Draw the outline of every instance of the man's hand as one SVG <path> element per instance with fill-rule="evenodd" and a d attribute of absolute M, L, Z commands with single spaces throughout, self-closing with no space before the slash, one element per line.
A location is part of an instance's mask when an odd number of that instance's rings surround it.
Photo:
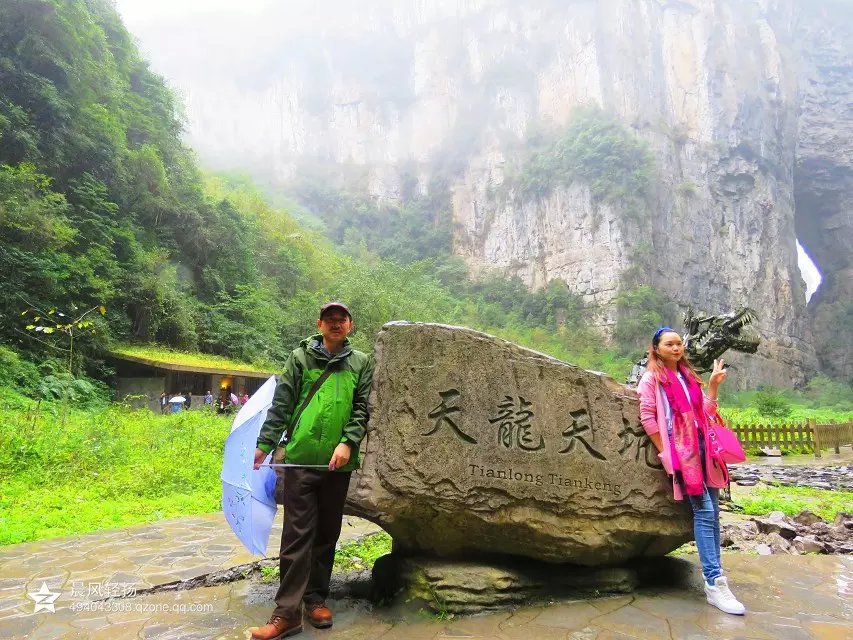
<path fill-rule="evenodd" d="M 333 471 L 346 465 L 349 461 L 351 454 L 351 450 L 349 445 L 345 443 L 339 443 L 335 449 L 329 464 L 329 470 Z"/>
<path fill-rule="evenodd" d="M 253 465 L 254 470 L 258 470 L 266 457 L 269 455 L 260 448 L 256 448 L 254 460 L 254 467 Z"/>

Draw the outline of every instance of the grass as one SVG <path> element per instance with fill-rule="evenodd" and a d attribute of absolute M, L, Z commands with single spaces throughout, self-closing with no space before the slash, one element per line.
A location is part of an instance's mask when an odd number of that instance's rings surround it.
<path fill-rule="evenodd" d="M 679 556 L 692 555 L 697 553 L 697 549 L 694 541 L 689 541 L 676 549 L 668 553 L 667 555 L 672 556 Z"/>
<path fill-rule="evenodd" d="M 359 540 L 344 544 L 336 551 L 333 570 L 341 572 L 355 571 L 372 568 L 378 558 L 391 552 L 392 538 L 384 531 L 366 536 Z"/>
<path fill-rule="evenodd" d="M 734 391 L 730 388 L 721 389 L 720 399 L 724 416 L 731 421 L 743 424 L 784 424 L 801 423 L 807 419 L 813 419 L 820 423 L 843 423 L 853 421 L 853 386 L 841 381 L 818 375 L 811 379 L 805 387 L 796 390 L 765 387 L 748 391 Z"/>
<path fill-rule="evenodd" d="M 215 355 L 172 350 L 154 345 L 121 345 L 111 349 L 110 354 L 142 359 L 149 362 L 198 367 L 221 369 L 238 372 L 243 371 L 253 373 L 271 373 L 277 368 L 269 363 L 249 364 Z"/>
<path fill-rule="evenodd" d="M 762 516 L 774 511 L 780 511 L 789 516 L 794 516 L 804 510 L 809 510 L 828 522 L 833 521 L 839 512 L 853 512 L 853 491 L 816 489 L 807 487 L 790 487 L 778 485 L 757 486 L 746 492 L 740 487 L 736 487 L 732 500 L 745 514 Z"/>
<path fill-rule="evenodd" d="M 74 535 L 182 516 L 214 512 L 220 509 L 220 474 L 223 442 L 229 431 L 229 419 L 202 410 L 163 416 L 118 405 L 86 410 L 70 408 L 63 426 L 59 403 L 42 403 L 37 409 L 35 403 L 13 393 L 2 395 L 6 403 L 0 408 L 0 509 L 0 546 L 59 536 Z"/>
<path fill-rule="evenodd" d="M 843 423 L 853 421 L 853 411 L 848 411 L 833 409 L 808 407 L 802 404 L 792 404 L 790 413 L 784 417 L 769 417 L 761 415 L 756 407 L 734 407 L 725 405 L 725 400 L 721 400 L 721 412 L 726 421 L 734 424 L 757 425 L 774 425 L 801 424 L 808 419 L 815 419 L 818 424 Z"/>
<path fill-rule="evenodd" d="M 0 434 L 0 546 L 61 536 L 68 536 L 220 510 L 221 486 L 219 478 L 224 440 L 229 432 L 230 419 L 204 410 L 161 415 L 142 409 L 136 411 L 118 403 L 93 409 L 69 408 L 63 426 L 60 403 L 46 402 L 39 404 L 8 388 L 0 388 L 0 424 L 4 424 Z M 342 572 L 371 568 L 377 558 L 391 551 L 391 537 L 380 532 L 342 546 L 336 554 L 335 570 Z M 277 579 L 278 567 L 264 568 L 261 576 L 268 581 Z"/>
<path fill-rule="evenodd" d="M 455 617 L 454 613 L 448 611 L 447 604 L 445 600 L 440 596 L 431 583 L 428 580 L 425 585 L 430 595 L 429 609 L 419 609 L 419 613 L 422 617 L 433 620 L 442 622 L 451 620 Z"/>
<path fill-rule="evenodd" d="M 103 484 L 84 488 L 68 484 L 52 488 L 35 487 L 27 482 L 4 482 L 4 492 L 0 500 L 0 545 L 11 544 L 61 536 L 78 535 L 100 530 L 119 528 L 166 519 L 213 512 L 219 509 L 219 500 L 203 493 L 189 492 L 156 498 L 138 497 L 132 498 L 104 496 L 110 492 Z"/>
<path fill-rule="evenodd" d="M 269 583 L 276 582 L 279 580 L 280 570 L 279 566 L 275 565 L 268 566 L 262 566 L 260 570 L 262 582 Z"/>
<path fill-rule="evenodd" d="M 744 487 L 733 485 L 732 501 L 736 510 L 747 515 L 764 516 L 774 511 L 780 511 L 791 517 L 795 516 L 804 510 L 808 510 L 830 523 L 834 520 L 837 514 L 843 512 L 853 512 L 853 491 L 828 490 L 805 487 L 793 487 L 778 485 L 758 485 L 754 487 Z M 697 553 L 695 542 L 690 541 L 667 555 L 674 556 L 690 555 Z M 727 551 L 724 547 L 723 552 Z"/>

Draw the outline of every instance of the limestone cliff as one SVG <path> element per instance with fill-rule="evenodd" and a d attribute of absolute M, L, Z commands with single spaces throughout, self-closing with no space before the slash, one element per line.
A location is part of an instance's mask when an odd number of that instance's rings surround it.
<path fill-rule="evenodd" d="M 853 116 L 850 99 L 853 94 L 853 7 L 849 3 L 837 2 L 829 4 L 819 3 L 803 8 L 799 32 L 808 55 L 803 57 L 801 76 L 800 122 L 794 179 L 797 235 L 824 271 L 822 285 L 809 304 L 815 348 L 826 372 L 853 381 Z"/>
<path fill-rule="evenodd" d="M 615 297 L 622 288 L 650 283 L 681 305 L 719 313 L 746 303 L 759 310 L 763 343 L 758 355 L 742 362 L 738 379 L 779 384 L 798 383 L 818 368 L 815 343 L 825 369 L 851 377 L 850 329 L 827 346 L 826 334 L 850 305 L 851 89 L 849 10 L 831 0 L 815 0 L 807 9 L 792 0 L 584 0 L 517 3 L 510 0 L 421 0 L 409 3 L 374 1 L 336 6 L 335 23 L 287 22 L 280 16 L 264 15 L 263 51 L 240 57 L 241 75 L 236 81 L 224 73 L 190 76 L 173 62 L 160 65 L 187 94 L 191 142 L 209 162 L 248 169 L 282 183 L 308 162 L 330 165 L 358 178 L 375 198 L 400 199 L 405 175 L 415 175 L 422 191 L 437 173 L 451 179 L 455 252 L 475 268 L 498 268 L 520 276 L 534 288 L 558 277 L 598 308 L 598 323 L 608 331 L 616 321 Z M 556 131 L 570 123 L 577 106 L 595 103 L 648 144 L 652 159 L 650 187 L 634 204 L 594 198 L 588 183 L 575 179 L 536 196 L 521 192 L 513 179 L 523 167 L 526 149 L 540 130 Z M 819 264 L 826 282 L 808 313 L 796 255 L 797 232 Z"/>

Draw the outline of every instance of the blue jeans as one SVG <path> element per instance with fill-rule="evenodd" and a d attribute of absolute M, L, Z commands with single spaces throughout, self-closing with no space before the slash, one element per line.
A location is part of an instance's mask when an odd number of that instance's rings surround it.
<path fill-rule="evenodd" d="M 713 585 L 714 580 L 722 575 L 720 551 L 719 489 L 705 487 L 704 493 L 699 496 L 689 496 L 694 518 L 694 536 L 704 578 L 709 585 Z"/>
<path fill-rule="evenodd" d="M 688 496 L 693 511 L 694 521 L 694 536 L 704 578 L 709 585 L 713 585 L 715 579 L 723 575 L 721 566 L 720 547 L 719 490 L 715 488 L 710 488 L 706 486 L 702 495 Z M 699 442 L 700 453 L 703 469 L 705 468 L 704 438 L 700 437 Z"/>

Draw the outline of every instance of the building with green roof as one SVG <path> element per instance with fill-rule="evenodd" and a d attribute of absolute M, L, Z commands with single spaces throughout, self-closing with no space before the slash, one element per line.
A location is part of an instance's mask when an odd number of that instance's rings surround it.
<path fill-rule="evenodd" d="M 107 350 L 107 360 L 116 369 L 115 386 L 117 400 L 127 399 L 133 406 L 148 407 L 153 411 L 160 411 L 160 396 L 164 393 L 170 396 L 176 394 L 192 396 L 192 409 L 203 406 L 203 396 L 210 390 L 215 402 L 222 398 L 228 402 L 232 393 L 240 397 L 244 392 L 250 395 L 274 373 L 272 365 L 258 366 L 208 354 L 174 351 L 151 345 L 119 345 Z"/>

